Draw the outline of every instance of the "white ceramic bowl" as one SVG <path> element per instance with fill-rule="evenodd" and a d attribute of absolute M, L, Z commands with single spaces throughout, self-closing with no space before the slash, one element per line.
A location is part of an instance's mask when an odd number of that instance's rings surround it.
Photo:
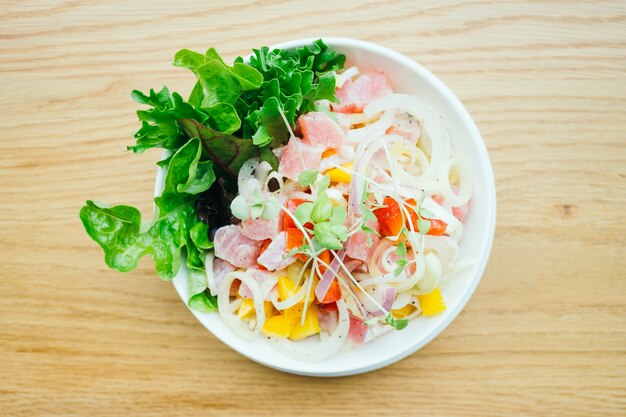
<path fill-rule="evenodd" d="M 347 66 L 358 65 L 360 69 L 382 69 L 388 76 L 395 92 L 413 94 L 430 104 L 442 117 L 453 147 L 467 165 L 472 175 L 473 191 L 470 214 L 465 222 L 464 236 L 460 244 L 459 262 L 465 259 L 476 259 L 476 265 L 466 269 L 441 291 L 448 307 L 442 314 L 432 317 L 419 317 L 411 322 L 407 328 L 401 331 L 392 331 L 360 347 L 344 352 L 340 352 L 322 361 L 314 363 L 296 360 L 277 351 L 262 336 L 252 341 L 242 339 L 222 321 L 217 313 L 203 313 L 191 310 L 192 314 L 214 335 L 233 349 L 248 358 L 269 367 L 290 373 L 314 376 L 342 376 L 368 372 L 391 364 L 413 353 L 428 343 L 445 329 L 461 311 L 473 293 L 485 269 L 491 249 L 495 230 L 496 202 L 495 186 L 492 169 L 485 145 L 477 128 L 467 111 L 451 91 L 437 78 L 424 68 L 405 56 L 382 46 L 358 40 L 342 38 L 323 38 L 328 45 L 347 56 Z M 183 301 L 188 300 L 187 271 L 184 265 L 172 282 Z M 274 45 L 275 48 L 290 49 L 310 43 L 316 39 L 302 39 Z M 165 171 L 159 170 L 156 182 L 155 195 L 161 194 Z"/>

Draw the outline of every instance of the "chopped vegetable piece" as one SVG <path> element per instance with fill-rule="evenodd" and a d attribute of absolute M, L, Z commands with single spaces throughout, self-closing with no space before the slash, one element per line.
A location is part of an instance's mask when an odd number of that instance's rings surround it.
<path fill-rule="evenodd" d="M 396 319 L 401 319 L 406 317 L 412 313 L 416 310 L 416 307 L 411 304 L 407 304 L 407 305 L 399 309 L 391 310 L 391 312 Z"/>
<path fill-rule="evenodd" d="M 378 220 L 379 224 L 379 231 L 382 236 L 395 236 L 399 234 L 403 226 L 402 215 L 401 210 L 396 200 L 391 197 L 385 197 L 383 203 L 384 207 L 378 208 L 372 211 Z"/>
<path fill-rule="evenodd" d="M 289 320 L 283 315 L 277 315 L 266 319 L 262 329 L 262 333 L 267 336 L 273 337 L 277 337 L 288 338 L 292 330 L 292 326 Z"/>
<path fill-rule="evenodd" d="M 419 295 L 418 297 L 422 311 L 423 316 L 433 316 L 438 314 L 444 311 L 446 307 L 439 289 L 435 288 L 431 293 L 424 295 Z"/>
<path fill-rule="evenodd" d="M 255 310 L 254 303 L 253 299 L 247 298 L 245 299 L 244 299 L 240 307 L 239 308 L 237 315 L 239 319 L 244 319 L 249 318 L 255 315 Z"/>
<path fill-rule="evenodd" d="M 289 336 L 290 339 L 295 340 L 300 340 L 318 333 L 320 332 L 320 327 L 318 319 L 318 308 L 314 305 L 310 305 L 307 309 L 305 316 L 304 322 L 305 323 L 301 324 L 300 320 L 297 320 L 293 327 Z"/>
<path fill-rule="evenodd" d="M 341 290 L 338 282 L 337 279 L 334 279 L 322 301 L 319 302 L 322 304 L 326 304 L 333 303 L 341 299 Z"/>
<path fill-rule="evenodd" d="M 351 174 L 345 170 L 338 168 L 334 168 L 325 172 L 325 174 L 329 175 L 331 182 L 338 183 L 350 183 L 351 179 Z M 344 168 L 349 169 L 353 167 L 353 163 L 350 163 L 343 165 Z"/>

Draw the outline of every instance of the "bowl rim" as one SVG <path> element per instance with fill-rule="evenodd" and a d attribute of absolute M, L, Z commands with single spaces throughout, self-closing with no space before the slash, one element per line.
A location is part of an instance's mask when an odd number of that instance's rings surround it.
<path fill-rule="evenodd" d="M 389 59 L 398 61 L 425 80 L 429 84 L 454 108 L 454 112 L 461 117 L 463 125 L 471 132 L 470 138 L 477 148 L 481 164 L 486 170 L 487 182 L 483 185 L 487 186 L 487 222 L 488 230 L 484 230 L 488 234 L 485 248 L 471 281 L 461 298 L 444 321 L 417 342 L 396 355 L 369 364 L 352 366 L 333 372 L 320 372 L 305 370 L 273 363 L 262 357 L 255 357 L 249 354 L 242 347 L 245 340 L 241 339 L 241 343 L 231 342 L 220 334 L 209 329 L 202 319 L 202 314 L 188 307 L 184 295 L 175 283 L 174 287 L 186 307 L 206 329 L 223 343 L 246 358 L 270 368 L 289 373 L 300 375 L 322 377 L 333 377 L 353 375 L 372 371 L 390 365 L 407 357 L 423 347 L 444 331 L 457 317 L 472 296 L 481 280 L 487 265 L 492 250 L 496 226 L 496 197 L 495 182 L 492 165 L 483 139 L 474 121 L 465 107 L 446 85 L 433 74 L 415 61 L 400 53 L 387 47 L 370 42 L 357 39 L 342 37 L 320 37 L 326 44 L 333 47 L 358 48 L 369 51 L 381 56 L 381 59 Z M 269 49 L 290 49 L 309 44 L 320 38 L 315 37 L 286 41 L 272 45 Z M 165 168 L 158 168 L 154 191 L 155 197 L 161 193 L 165 177 Z M 185 276 L 185 286 L 187 273 L 182 262 L 179 276 L 182 272 Z M 163 155 L 169 155 L 166 150 Z M 243 58 L 249 59 L 250 55 Z"/>

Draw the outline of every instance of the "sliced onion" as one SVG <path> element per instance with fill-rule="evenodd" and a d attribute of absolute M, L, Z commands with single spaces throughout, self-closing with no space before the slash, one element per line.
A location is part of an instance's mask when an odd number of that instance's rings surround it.
<path fill-rule="evenodd" d="M 282 301 L 278 301 L 277 294 L 273 293 L 271 296 L 271 300 L 276 309 L 280 310 L 284 310 L 294 306 L 303 300 L 306 294 L 307 286 L 303 284 L 298 291 L 293 295 L 287 299 Z"/>
<path fill-rule="evenodd" d="M 315 294 L 318 300 L 324 300 L 325 297 L 340 267 L 340 264 L 343 260 L 345 256 L 345 252 L 342 248 L 342 250 L 338 251 L 336 255 L 329 266 L 326 270 L 321 279 L 317 285 L 315 289 Z"/>
<path fill-rule="evenodd" d="M 404 272 L 396 276 L 392 273 L 385 274 L 376 276 L 370 277 L 359 282 L 362 287 L 367 287 L 375 285 L 382 284 L 398 283 L 407 279 Z"/>
<path fill-rule="evenodd" d="M 398 294 L 391 308 L 391 310 L 401 309 L 410 303 L 412 297 L 410 293 L 404 292 L 399 294 Z"/>
<path fill-rule="evenodd" d="M 375 292 L 377 299 L 381 306 L 385 311 L 390 311 L 395 300 L 396 294 L 396 288 L 384 284 L 380 284 L 375 287 Z"/>
<path fill-rule="evenodd" d="M 385 111 L 377 121 L 364 127 L 356 129 L 352 129 L 348 132 L 347 137 L 348 142 L 353 143 L 362 143 L 367 139 L 370 141 L 384 135 L 388 128 L 393 124 L 396 112 L 391 110 L 389 111 Z M 377 112 L 365 112 L 366 115 L 373 117 Z"/>
<path fill-rule="evenodd" d="M 367 105 L 363 112 L 370 113 L 393 110 L 406 112 L 418 119 L 429 136 L 432 150 L 430 164 L 425 173 L 425 177 L 433 179 L 437 178 L 441 167 L 450 157 L 450 146 L 448 134 L 442 124 L 441 117 L 435 113 L 433 109 L 424 102 L 416 97 L 404 94 L 392 94 L 380 98 Z"/>
<path fill-rule="evenodd" d="M 399 292 L 407 291 L 411 288 L 423 278 L 425 271 L 425 264 L 424 257 L 421 253 L 417 255 L 415 263 L 415 271 L 411 274 L 407 280 L 399 282 L 396 287 Z"/>
<path fill-rule="evenodd" d="M 437 256 L 432 253 L 430 253 L 425 256 L 426 264 L 426 271 L 423 278 L 412 290 L 412 294 L 430 294 L 439 284 L 443 272 L 441 262 Z"/>
<path fill-rule="evenodd" d="M 424 248 L 425 252 L 435 251 L 443 267 L 443 271 L 446 272 L 451 270 L 454 262 L 458 256 L 459 250 L 457 242 L 449 236 L 432 236 L 428 235 L 424 237 Z"/>
<path fill-rule="evenodd" d="M 369 261 L 368 265 L 368 269 L 371 275 L 379 275 L 384 274 L 385 271 L 381 271 L 378 267 L 378 263 L 383 255 L 389 248 L 393 247 L 393 243 L 388 239 L 380 239 L 380 240 L 373 253 Z"/>
<path fill-rule="evenodd" d="M 300 342 L 295 342 L 282 338 L 270 338 L 276 348 L 281 351 L 299 360 L 310 361 L 312 362 L 321 360 L 331 355 L 341 349 L 347 339 L 350 323 L 349 313 L 344 300 L 340 300 L 336 302 L 338 309 L 338 324 L 334 331 L 327 337 L 320 341 L 313 344 L 314 345 Z"/>
<path fill-rule="evenodd" d="M 207 276 L 208 286 L 210 292 L 213 296 L 218 293 L 218 289 L 216 284 L 214 275 L 213 270 L 213 264 L 214 256 L 213 252 L 207 252 L 205 259 L 205 272 Z"/>
<path fill-rule="evenodd" d="M 467 204 L 470 198 L 471 198 L 472 190 L 471 182 L 469 180 L 469 175 L 465 166 L 457 162 L 456 157 L 447 161 L 441 166 L 439 174 L 439 182 L 441 193 L 451 206 L 455 207 L 459 207 Z M 453 191 L 452 188 L 449 177 L 451 168 L 456 165 L 459 170 L 460 175 L 460 189 L 458 194 Z"/>
<path fill-rule="evenodd" d="M 264 300 L 259 285 L 255 279 L 250 276 L 247 272 L 236 271 L 226 274 L 220 286 L 218 294 L 218 311 L 222 320 L 230 326 L 235 331 L 243 337 L 249 339 L 259 334 L 265 322 L 265 317 Z M 251 332 L 250 328 L 232 313 L 230 303 L 230 288 L 235 279 L 239 280 L 246 285 L 251 292 L 256 314 L 256 325 Z"/>
<path fill-rule="evenodd" d="M 360 73 L 358 68 L 353 66 L 345 70 L 340 73 L 335 73 L 335 87 L 337 88 L 341 88 L 346 81 L 350 80 L 354 77 L 358 75 Z"/>

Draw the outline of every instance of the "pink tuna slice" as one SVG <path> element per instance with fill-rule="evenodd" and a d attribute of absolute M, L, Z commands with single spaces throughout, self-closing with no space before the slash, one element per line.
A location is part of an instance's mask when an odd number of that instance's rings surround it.
<path fill-rule="evenodd" d="M 285 232 L 281 232 L 276 237 L 268 246 L 261 256 L 259 256 L 257 261 L 259 265 L 261 265 L 271 271 L 284 268 L 296 261 L 295 256 L 287 256 L 286 249 L 286 236 Z"/>
<path fill-rule="evenodd" d="M 213 277 L 215 288 L 209 288 L 212 295 L 217 295 L 221 284 L 226 274 L 235 271 L 236 267 L 224 260 L 219 258 L 214 258 L 213 263 Z"/>
<path fill-rule="evenodd" d="M 297 181 L 300 173 L 305 170 L 310 169 L 316 169 L 321 161 L 321 156 L 324 150 L 324 146 L 314 146 L 304 142 L 300 139 L 296 137 L 291 137 L 280 160 L 279 169 L 279 173 L 292 180 Z"/>
<path fill-rule="evenodd" d="M 341 127 L 326 114 L 321 112 L 311 112 L 301 116 L 297 121 L 303 136 L 302 142 L 314 146 L 318 145 L 322 146 L 326 149 L 331 148 L 337 148 L 346 137 Z"/>
<path fill-rule="evenodd" d="M 372 245 L 368 247 L 368 241 L 366 231 L 359 231 L 350 236 L 347 242 L 347 255 L 351 258 L 366 262 L 370 259 L 379 240 L 378 236 L 374 234 L 369 234 L 372 241 Z M 368 220 L 366 223 L 367 226 L 378 232 L 378 220 Z"/>
<path fill-rule="evenodd" d="M 351 312 L 349 313 L 350 321 L 348 336 L 348 340 L 358 345 L 362 344 L 364 342 L 368 329 L 368 328 L 364 321 L 355 316 Z"/>
<path fill-rule="evenodd" d="M 386 133 L 389 134 L 396 135 L 404 137 L 407 141 L 413 145 L 417 145 L 421 132 L 419 129 L 412 129 L 404 127 L 398 126 L 392 126 L 387 129 Z"/>
<path fill-rule="evenodd" d="M 327 308 L 320 308 L 318 311 L 318 321 L 321 329 L 326 332 L 331 333 L 335 330 L 338 324 L 338 313 L 336 309 L 334 310 Z"/>
<path fill-rule="evenodd" d="M 332 103 L 333 110 L 342 113 L 354 113 L 363 111 L 365 106 L 376 99 L 393 93 L 392 89 L 386 76 L 382 71 L 379 70 L 372 73 L 366 73 L 361 75 L 353 82 L 350 80 L 346 81 L 341 88 L 336 91 L 336 95 L 340 102 L 338 103 Z"/>
<path fill-rule="evenodd" d="M 214 240 L 214 244 L 215 256 L 227 261 L 236 267 L 247 268 L 255 267 L 257 265 L 256 261 L 259 255 L 260 249 L 262 242 L 250 239 L 243 234 L 241 227 L 234 225 L 228 225 L 217 230 Z"/>
<path fill-rule="evenodd" d="M 247 237 L 253 240 L 261 241 L 275 237 L 278 232 L 278 216 L 275 218 L 270 220 L 266 220 L 262 218 L 245 220 L 241 223 L 242 227 L 242 233 Z"/>

